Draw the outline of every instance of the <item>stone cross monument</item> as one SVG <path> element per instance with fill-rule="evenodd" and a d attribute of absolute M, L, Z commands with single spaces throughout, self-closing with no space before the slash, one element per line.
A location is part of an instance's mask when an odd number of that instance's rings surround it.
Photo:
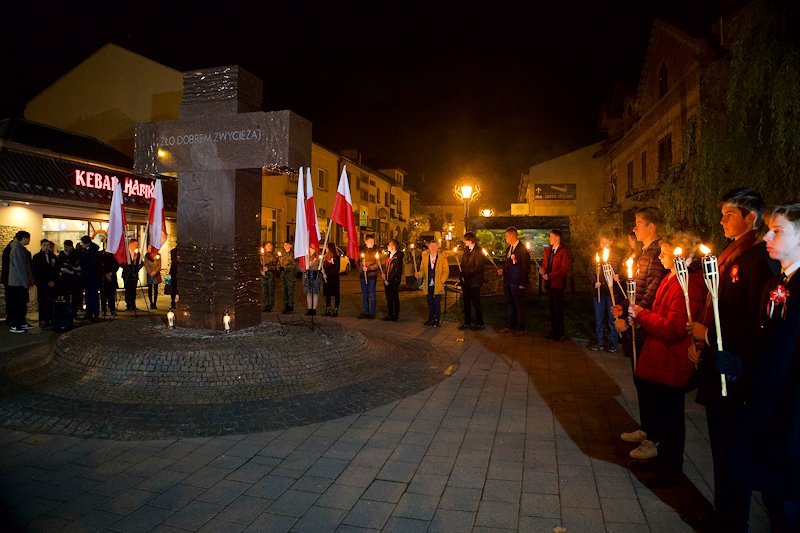
<path fill-rule="evenodd" d="M 259 255 L 261 216 L 262 177 L 295 171 L 299 166 L 311 166 L 311 123 L 291 111 L 261 112 L 262 81 L 236 65 L 186 72 L 183 76 L 184 87 L 179 120 L 137 124 L 136 135 L 135 168 L 138 173 L 178 176 L 178 254 L 180 262 L 178 276 L 179 304 L 176 313 L 177 326 L 223 330 L 224 312 L 230 313 L 233 330 L 261 323 Z"/>

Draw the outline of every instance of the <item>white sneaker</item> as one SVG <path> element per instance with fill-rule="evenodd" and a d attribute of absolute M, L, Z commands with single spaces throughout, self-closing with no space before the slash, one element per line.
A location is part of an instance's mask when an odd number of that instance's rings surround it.
<path fill-rule="evenodd" d="M 657 447 L 656 443 L 649 440 L 644 440 L 638 447 L 630 452 L 629 455 L 632 459 L 643 461 L 647 460 L 652 459 L 658 456 Z"/>
<path fill-rule="evenodd" d="M 620 439 L 625 442 L 634 443 L 641 443 L 647 440 L 647 433 L 641 430 L 635 430 L 637 431 L 623 433 L 620 435 Z"/>
<path fill-rule="evenodd" d="M 17 326 L 14 326 L 10 327 L 10 332 L 15 333 L 25 333 L 28 331 L 27 330 L 22 328 L 22 327 Z"/>

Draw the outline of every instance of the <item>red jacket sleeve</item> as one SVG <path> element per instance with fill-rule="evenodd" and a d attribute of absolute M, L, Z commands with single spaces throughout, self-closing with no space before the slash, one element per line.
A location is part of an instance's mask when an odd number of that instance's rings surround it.
<path fill-rule="evenodd" d="M 677 282 L 673 280 L 673 285 L 660 296 L 667 301 L 654 303 L 654 308 L 658 308 L 660 312 L 643 309 L 637 316 L 637 320 L 647 333 L 655 338 L 659 338 L 671 342 L 675 342 L 687 337 L 686 326 L 688 319 L 686 311 L 685 298 L 682 290 Z M 690 308 L 694 317 L 699 313 L 705 301 L 705 291 L 701 276 L 697 273 L 691 273 L 689 279 Z M 661 283 L 670 283 L 666 276 Z"/>

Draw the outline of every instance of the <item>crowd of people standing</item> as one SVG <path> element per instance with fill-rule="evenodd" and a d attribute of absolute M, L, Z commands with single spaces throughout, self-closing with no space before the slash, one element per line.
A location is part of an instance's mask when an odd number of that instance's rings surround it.
<path fill-rule="evenodd" d="M 76 243 L 71 240 L 65 240 L 59 253 L 55 254 L 55 243 L 47 239 L 40 240 L 40 250 L 32 255 L 28 248 L 31 236 L 29 232 L 20 230 L 4 249 L 2 257 L 2 281 L 5 293 L 6 323 L 12 333 L 24 333 L 33 327 L 26 319 L 31 289 L 35 287 L 40 328 L 56 327 L 63 330 L 68 326 L 67 322 L 54 323 L 54 311 L 58 300 L 65 306 L 62 315 L 67 316 L 69 325 L 74 320 L 96 320 L 102 315 L 117 315 L 117 299 L 119 263 L 114 255 L 101 249 L 87 234 Z M 162 270 L 160 254 L 149 252 L 142 256 L 139 252 L 137 239 L 131 239 L 129 243 L 130 262 L 121 267 L 126 311 L 136 311 L 136 293 L 139 286 L 139 271 L 143 268 L 147 271 L 146 282 L 150 309 L 156 309 Z M 172 306 L 177 292 L 177 260 L 171 264 Z"/>

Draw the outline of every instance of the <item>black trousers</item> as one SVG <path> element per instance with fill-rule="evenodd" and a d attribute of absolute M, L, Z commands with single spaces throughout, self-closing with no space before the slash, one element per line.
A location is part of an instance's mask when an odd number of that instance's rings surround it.
<path fill-rule="evenodd" d="M 148 285 L 148 297 L 151 305 L 155 304 L 157 301 L 159 290 L 159 284 L 155 283 L 157 284 L 152 284 Z"/>
<path fill-rule="evenodd" d="M 548 293 L 550 310 L 551 324 L 551 333 L 557 337 L 561 337 L 565 335 L 564 318 L 564 289 L 559 289 L 549 288 Z"/>
<path fill-rule="evenodd" d="M 507 303 L 507 326 L 513 329 L 524 330 L 524 312 L 525 288 L 520 289 L 518 285 L 504 284 L 504 290 Z"/>
<path fill-rule="evenodd" d="M 134 279 L 129 281 L 127 279 L 124 283 L 124 289 L 126 305 L 126 309 L 134 309 L 136 306 L 136 292 L 138 280 Z"/>
<path fill-rule="evenodd" d="M 27 322 L 26 318 L 27 304 L 29 299 L 27 287 L 11 286 L 6 286 L 5 290 L 7 314 L 6 321 L 7 325 L 14 327 L 21 326 Z"/>
<path fill-rule="evenodd" d="M 685 444 L 685 418 L 684 414 L 685 398 L 685 389 L 671 386 L 640 378 L 635 380 L 639 401 L 642 426 L 647 433 L 648 439 L 658 444 L 658 461 L 661 466 L 669 468 L 678 469 L 682 467 Z"/>
<path fill-rule="evenodd" d="M 52 320 L 53 306 L 55 299 L 56 291 L 55 287 L 50 287 L 46 285 L 37 285 L 37 300 L 39 320 L 41 322 L 45 321 L 48 322 Z"/>
<path fill-rule="evenodd" d="M 464 286 L 462 289 L 462 296 L 464 308 L 464 324 L 472 324 L 472 309 L 474 306 L 476 322 L 476 325 L 484 325 L 482 310 L 482 306 L 480 298 L 480 286 L 476 287 L 470 287 Z"/>
<path fill-rule="evenodd" d="M 739 466 L 732 460 L 731 454 L 732 444 L 736 427 L 741 422 L 744 408 L 732 402 L 718 401 L 712 401 L 706 407 L 707 422 L 713 462 L 714 482 L 714 505 L 717 523 L 721 526 L 721 531 L 742 532 L 748 532 L 751 496 L 751 490 L 743 488 L 735 479 L 734 473 Z"/>
<path fill-rule="evenodd" d="M 111 312 L 116 312 L 116 295 L 117 283 L 104 281 L 101 284 L 101 309 L 104 314 L 107 310 Z"/>
<path fill-rule="evenodd" d="M 399 318 L 400 303 L 399 294 L 399 283 L 390 283 L 384 287 L 385 289 L 388 311 L 387 313 L 388 317 L 396 319 Z"/>
<path fill-rule="evenodd" d="M 340 281 L 338 277 L 334 277 L 330 276 L 324 285 L 324 290 L 326 302 L 326 308 L 331 308 L 331 300 L 333 297 L 334 304 L 334 308 L 338 309 L 340 305 Z"/>

